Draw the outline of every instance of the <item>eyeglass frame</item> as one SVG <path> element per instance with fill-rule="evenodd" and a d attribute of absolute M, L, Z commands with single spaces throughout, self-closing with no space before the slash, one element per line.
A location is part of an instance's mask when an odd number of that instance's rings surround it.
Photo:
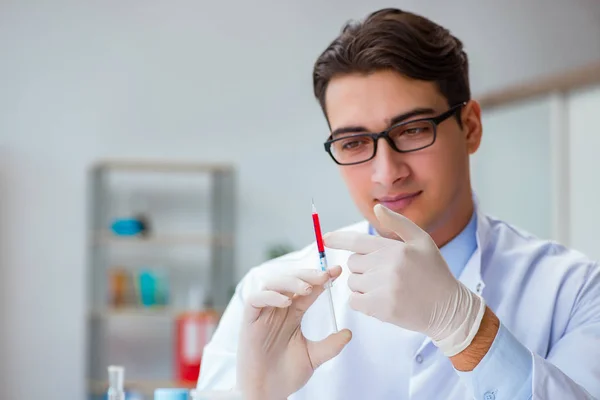
<path fill-rule="evenodd" d="M 437 138 L 437 129 L 438 125 L 457 113 L 461 108 L 465 106 L 468 102 L 462 102 L 449 108 L 446 112 L 434 117 L 422 118 L 414 120 L 400 122 L 391 126 L 387 129 L 378 133 L 361 133 L 334 139 L 331 134 L 324 144 L 325 151 L 328 153 L 335 163 L 342 166 L 355 165 L 367 162 L 371 160 L 376 156 L 378 140 L 383 137 L 393 150 L 399 153 L 408 153 L 418 151 L 429 147 L 433 145 Z M 423 121 L 431 122 L 433 126 L 433 139 L 430 144 L 409 150 L 400 150 L 389 136 L 390 132 L 398 127 Z M 374 147 L 372 156 L 366 160 L 350 163 L 341 163 L 336 160 L 331 151 L 331 146 L 334 142 L 352 137 L 366 137 L 371 137 L 374 143 Z"/>

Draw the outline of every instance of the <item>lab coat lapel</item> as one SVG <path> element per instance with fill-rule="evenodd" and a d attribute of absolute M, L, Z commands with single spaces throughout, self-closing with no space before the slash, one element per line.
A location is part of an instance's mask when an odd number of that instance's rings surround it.
<path fill-rule="evenodd" d="M 486 216 L 480 210 L 478 202 L 474 197 L 475 207 L 475 211 L 477 214 L 477 231 L 476 235 L 477 247 L 475 251 L 467 263 L 460 276 L 459 279 L 468 289 L 481 296 L 485 299 L 483 295 L 483 290 L 485 287 L 485 283 L 482 278 L 482 254 L 485 253 L 489 234 L 489 221 Z M 424 352 L 430 346 L 434 346 L 430 338 L 426 337 L 414 355 Z"/>

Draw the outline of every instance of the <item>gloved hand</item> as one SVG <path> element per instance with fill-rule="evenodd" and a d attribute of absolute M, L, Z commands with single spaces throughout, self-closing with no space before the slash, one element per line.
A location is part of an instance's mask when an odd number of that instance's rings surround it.
<path fill-rule="evenodd" d="M 324 285 L 330 277 L 336 279 L 341 273 L 341 266 L 330 268 L 329 274 L 316 269 L 303 269 L 288 271 L 268 278 L 261 290 L 248 296 L 240 334 L 237 363 L 237 389 L 242 391 L 245 400 L 283 400 L 303 387 L 312 375 L 315 369 L 338 354 L 351 339 L 351 332 L 346 329 L 333 334 L 318 342 L 308 341 L 302 333 L 300 325 L 303 315 L 324 290 Z"/>
<path fill-rule="evenodd" d="M 403 328 L 425 334 L 449 357 L 456 355 L 469 346 L 478 330 L 485 311 L 484 300 L 455 279 L 433 240 L 428 234 L 407 218 L 379 204 L 373 209 L 382 227 L 396 233 L 403 241 L 353 232 L 336 232 L 325 234 L 324 239 L 326 247 L 351 251 L 355 253 L 348 259 L 348 268 L 352 273 L 347 281 L 352 292 L 349 303 L 351 307 L 357 311 Z"/>

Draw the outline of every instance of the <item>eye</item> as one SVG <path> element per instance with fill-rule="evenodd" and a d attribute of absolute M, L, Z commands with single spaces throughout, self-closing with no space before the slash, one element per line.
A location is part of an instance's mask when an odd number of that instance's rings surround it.
<path fill-rule="evenodd" d="M 358 147 L 362 144 L 364 144 L 362 141 L 358 140 L 347 140 L 349 141 L 344 141 L 342 148 L 345 150 L 349 150 L 354 149 Z"/>
<path fill-rule="evenodd" d="M 404 127 L 402 134 L 407 135 L 415 135 L 428 134 L 432 132 L 432 125 L 426 122 L 422 122 L 420 123 L 410 124 Z"/>
<path fill-rule="evenodd" d="M 416 121 L 400 125 L 392 131 L 390 135 L 397 139 L 419 138 L 424 136 L 428 136 L 432 135 L 433 131 L 433 125 L 428 121 Z"/>
<path fill-rule="evenodd" d="M 415 127 L 409 128 L 404 131 L 404 134 L 411 135 L 419 134 L 424 133 L 428 133 L 429 129 L 429 127 L 423 127 Z"/>
<path fill-rule="evenodd" d="M 344 138 L 336 142 L 335 143 L 336 148 L 340 151 L 348 152 L 353 151 L 359 151 L 371 146 L 372 141 L 369 137 L 361 136 L 349 136 L 351 137 Z"/>

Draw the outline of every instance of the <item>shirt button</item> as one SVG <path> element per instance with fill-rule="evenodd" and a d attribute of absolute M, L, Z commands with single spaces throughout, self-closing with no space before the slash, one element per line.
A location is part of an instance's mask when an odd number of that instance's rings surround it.
<path fill-rule="evenodd" d="M 484 394 L 484 400 L 495 400 L 496 396 L 495 396 L 494 392 L 489 392 L 489 391 Z"/>
<path fill-rule="evenodd" d="M 476 287 L 476 292 L 479 293 L 481 292 L 482 284 L 480 283 L 478 283 Z M 484 400 L 494 400 L 492 399 L 487 399 L 487 398 Z"/>
<path fill-rule="evenodd" d="M 417 357 L 416 355 L 415 361 L 419 364 L 421 364 L 423 361 L 423 356 L 421 354 L 417 354 Z"/>

